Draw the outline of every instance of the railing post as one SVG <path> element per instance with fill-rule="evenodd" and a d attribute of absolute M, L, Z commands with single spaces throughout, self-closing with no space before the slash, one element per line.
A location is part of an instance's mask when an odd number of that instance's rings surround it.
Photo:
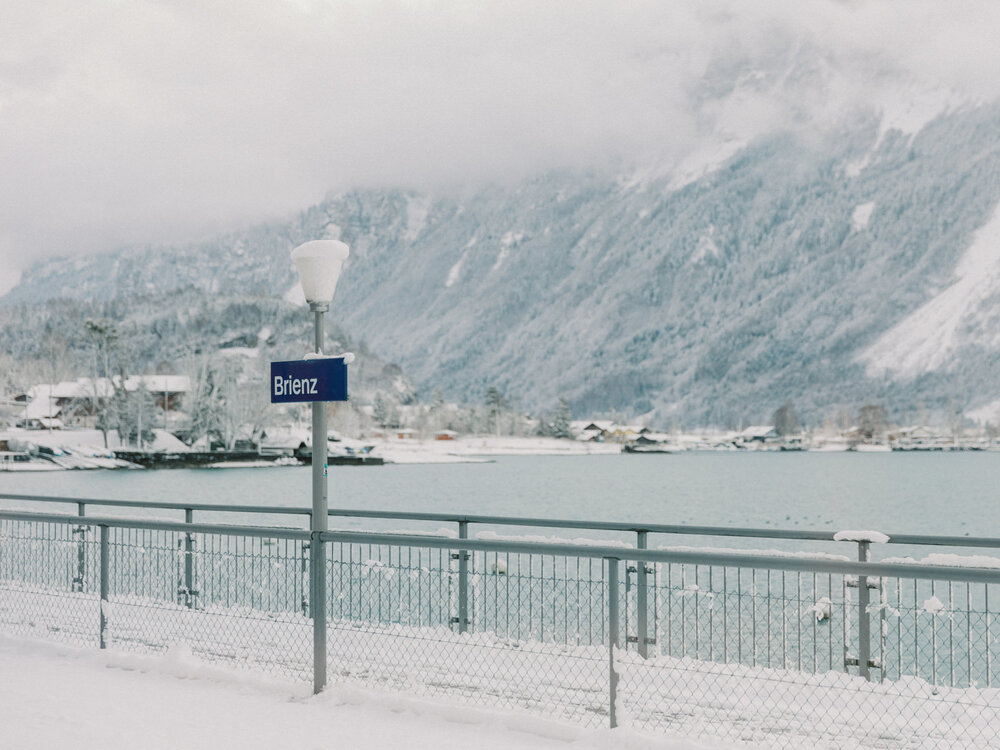
<path fill-rule="evenodd" d="M 609 665 L 609 722 L 612 729 L 617 727 L 617 718 L 616 711 L 617 697 L 618 675 L 615 669 L 614 652 L 619 644 L 619 622 L 618 559 L 608 558 L 608 585 L 607 589 L 608 601 L 608 643 Z"/>
<path fill-rule="evenodd" d="M 858 624 L 858 663 L 859 675 L 867 680 L 871 680 L 870 663 L 870 651 L 871 625 L 869 609 L 869 591 L 866 576 L 858 575 L 858 608 L 857 612 Z M 870 562 L 869 549 L 870 545 L 869 541 L 858 541 L 858 562 Z"/>
<path fill-rule="evenodd" d="M 314 531 L 311 536 L 310 549 L 311 556 L 310 577 L 310 606 L 313 622 L 313 651 L 314 693 L 319 693 L 325 688 L 327 680 L 327 652 L 326 583 L 325 579 L 326 557 L 326 544 L 320 538 L 321 531 Z"/>
<path fill-rule="evenodd" d="M 87 526 L 80 525 L 75 528 L 73 534 L 78 536 L 77 547 L 77 565 L 76 576 L 72 583 L 72 591 L 77 592 L 83 592 L 85 589 L 86 575 L 86 541 Z M 85 517 L 85 503 L 78 503 L 78 517 Z"/>
<path fill-rule="evenodd" d="M 107 646 L 107 611 L 109 596 L 109 527 L 102 525 L 100 529 L 100 594 L 99 637 L 100 648 L 104 650 Z"/>
<path fill-rule="evenodd" d="M 648 604 L 647 573 L 647 563 L 641 560 L 636 562 L 637 578 L 636 605 L 637 609 L 637 642 L 639 655 L 643 658 L 648 658 L 648 646 L 650 642 L 648 635 Z M 637 549 L 646 550 L 648 545 L 648 533 L 644 531 L 637 531 Z"/>
<path fill-rule="evenodd" d="M 459 569 L 458 574 L 458 633 L 467 633 L 469 624 L 468 611 L 468 588 L 469 568 L 468 564 L 469 554 L 467 550 L 459 549 L 458 554 Z M 459 521 L 459 539 L 468 539 L 468 521 Z"/>
<path fill-rule="evenodd" d="M 302 543 L 301 552 L 301 610 L 304 617 L 311 618 L 310 608 L 312 595 L 311 548 L 311 544 L 308 540 Z"/>
<path fill-rule="evenodd" d="M 185 533 L 184 572 L 184 584 L 186 592 L 186 606 L 191 609 L 194 605 L 194 599 L 196 595 L 194 588 L 193 554 L 194 544 L 192 535 L 189 533 Z M 193 523 L 193 510 L 189 509 L 185 509 L 185 523 L 189 524 Z"/>

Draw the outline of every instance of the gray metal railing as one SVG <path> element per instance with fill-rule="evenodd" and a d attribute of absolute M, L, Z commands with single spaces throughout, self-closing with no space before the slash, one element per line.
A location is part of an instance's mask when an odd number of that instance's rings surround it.
<path fill-rule="evenodd" d="M 459 538 L 468 538 L 470 526 L 506 526 L 635 533 L 635 548 L 648 549 L 649 534 L 814 542 L 834 542 L 835 532 L 822 530 L 776 529 L 597 521 L 470 514 L 388 511 L 364 509 L 331 509 L 328 515 L 333 517 L 447 523 L 456 524 Z M 195 513 L 252 514 L 308 518 L 312 508 L 262 505 L 226 505 L 184 502 L 160 502 L 0 493 L 0 499 L 45 504 L 75 504 L 79 516 L 84 517 L 88 506 L 184 511 L 186 523 L 193 523 Z M 857 591 L 858 652 L 854 655 L 844 653 L 845 665 L 857 667 L 860 674 L 871 678 L 871 669 L 886 659 L 873 660 L 871 653 L 870 593 L 867 577 L 861 585 L 853 581 L 850 586 Z M 635 634 L 628 637 L 641 655 L 646 656 L 653 639 L 649 631 L 648 577 L 652 571 L 643 564 L 626 569 L 636 577 Z M 894 545 L 1000 549 L 1000 538 L 888 533 L 888 544 Z M 452 557 L 458 561 L 458 608 L 451 621 L 459 632 L 466 632 L 469 626 L 468 606 L 470 569 L 467 549 L 459 549 Z M 192 607 L 197 596 L 188 564 L 178 595 Z M 870 555 L 870 542 L 856 540 L 857 560 L 866 561 Z M 185 548 L 191 553 L 193 541 L 189 534 L 184 541 Z"/>
<path fill-rule="evenodd" d="M 404 682 L 417 691 L 521 708 L 543 708 L 582 722 L 619 722 L 622 705 L 635 726 L 746 739 L 746 731 L 777 747 L 827 743 L 840 748 L 846 718 L 853 722 L 850 742 L 902 747 L 919 732 L 929 732 L 935 747 L 974 747 L 1000 744 L 1000 699 L 978 688 L 993 686 L 998 647 L 993 623 L 1000 569 L 867 561 L 867 542 L 858 542 L 859 559 L 648 548 L 648 534 L 705 533 L 706 527 L 567 522 L 570 528 L 636 532 L 636 547 L 468 538 L 469 524 L 559 526 L 556 520 L 362 511 L 358 517 L 458 522 L 458 537 L 331 530 L 314 537 L 301 529 L 195 523 L 193 513 L 235 509 L 201 504 L 170 504 L 185 513 L 185 522 L 83 515 L 86 505 L 164 508 L 160 504 L 45 497 L 40 502 L 77 503 L 77 515 L 0 510 L 0 626 L 18 632 L 147 650 L 185 639 L 201 655 L 303 678 L 310 672 L 310 544 L 324 544 L 330 553 L 324 577 L 332 675 L 376 686 Z M 969 538 L 894 535 L 890 542 L 958 546 Z M 832 540 L 832 532 L 796 532 L 795 539 Z M 888 713 L 897 727 L 875 726 L 873 717 Z M 974 539 L 971 547 L 1000 546 L 1000 540 Z M 729 536 L 755 536 L 752 529 L 725 529 Z"/>

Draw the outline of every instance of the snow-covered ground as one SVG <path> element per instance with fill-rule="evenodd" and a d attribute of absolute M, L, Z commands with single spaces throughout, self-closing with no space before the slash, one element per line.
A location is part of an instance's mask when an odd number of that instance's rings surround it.
<path fill-rule="evenodd" d="M 620 680 L 616 705 L 621 726 L 666 737 L 742 741 L 761 748 L 963 748 L 996 747 L 1000 694 L 995 688 L 951 688 L 908 676 L 881 684 L 835 670 L 812 673 L 789 668 L 756 667 L 684 657 L 643 658 L 631 651 L 615 650 L 615 670 Z M 366 696 L 364 705 L 432 707 L 454 717 L 504 716 L 503 726 L 515 731 L 553 720 L 579 726 L 562 741 L 589 746 L 607 724 L 608 656 L 606 647 L 511 639 L 486 632 L 462 635 L 441 627 L 414 627 L 335 618 L 327 634 L 332 695 Z M 7 584 L 0 591 L 0 676 L 45 671 L 17 663 L 24 648 L 34 656 L 54 653 L 74 665 L 79 662 L 253 686 L 268 685 L 284 700 L 306 702 L 311 673 L 311 622 L 299 614 L 254 611 L 246 607 L 194 609 L 132 596 L 118 596 L 104 606 L 110 649 L 102 655 L 96 650 L 99 603 L 93 594 L 63 594 Z M 0 680 L 0 748 L 49 747 L 4 742 L 4 711 L 21 699 L 22 680 Z M 806 610 L 809 621 L 829 620 L 832 608 L 829 598 Z M 922 606 L 928 617 L 948 617 L 948 607 L 933 596 Z M 161 701 L 169 714 L 185 717 L 168 696 Z M 39 687 L 28 703 L 47 701 L 48 693 Z M 698 747 L 690 744 L 654 745 L 644 740 L 635 747 Z M 56 639 L 71 646 L 44 646 L 35 638 Z M 89 692 L 102 689 L 98 681 L 82 678 Z M 48 718 L 57 723 L 65 718 L 58 712 Z M 698 596 L 689 586 L 681 596 Z"/>
<path fill-rule="evenodd" d="M 470 747 L 479 750 L 593 748 L 597 750 L 693 750 L 729 747 L 721 744 L 645 736 L 626 729 L 585 729 L 562 722 L 471 708 L 441 701 L 432 702 L 336 686 L 314 697 L 306 684 L 295 685 L 205 665 L 181 645 L 162 656 L 143 656 L 113 651 L 100 652 L 0 635 L 0 732 L 0 747 L 33 750 L 64 748 L 115 750 L 122 748 L 209 750 L 231 747 L 241 750 L 387 748 L 425 748 Z"/>
<path fill-rule="evenodd" d="M 331 455 L 347 451 L 362 455 L 367 446 L 374 446 L 372 454 L 392 463 L 463 463 L 488 461 L 490 456 L 513 455 L 601 455 L 621 453 L 621 446 L 615 443 L 598 443 L 535 437 L 460 436 L 453 440 L 378 438 L 367 439 L 341 438 L 328 446 Z M 21 444 L 31 443 L 59 450 L 83 451 L 86 455 L 107 454 L 102 433 L 96 430 L 34 430 L 10 429 L 3 432 L 2 436 Z M 163 430 L 155 430 L 156 441 L 146 449 L 179 452 L 190 450 L 181 441 Z M 4 468 L 20 471 L 81 467 L 76 465 L 61 467 L 45 460 L 8 465 Z M 311 443 L 311 435 L 304 429 L 293 443 Z M 122 448 L 114 432 L 108 434 L 109 449 Z M 274 462 L 261 462 L 259 466 L 274 466 Z M 240 462 L 236 466 L 246 468 L 251 464 Z M 211 468 L 225 468 L 230 465 L 215 465 Z"/>
<path fill-rule="evenodd" d="M 73 447 L 77 446 L 104 450 L 104 434 L 96 429 L 27 430 L 18 428 L 10 428 L 3 431 L 3 438 L 53 448 Z M 189 449 L 184 443 L 165 430 L 154 429 L 154 443 L 144 445 L 146 450 L 181 451 Z M 132 447 L 123 444 L 113 430 L 107 433 L 107 450 L 112 450 Z"/>
<path fill-rule="evenodd" d="M 952 283 L 882 335 L 862 353 L 859 359 L 866 364 L 869 377 L 876 377 L 887 371 L 904 378 L 914 378 L 924 373 L 955 366 L 955 352 L 981 330 L 977 322 L 987 312 L 1000 284 L 1000 211 L 996 211 L 987 223 L 979 229 L 955 269 Z"/>

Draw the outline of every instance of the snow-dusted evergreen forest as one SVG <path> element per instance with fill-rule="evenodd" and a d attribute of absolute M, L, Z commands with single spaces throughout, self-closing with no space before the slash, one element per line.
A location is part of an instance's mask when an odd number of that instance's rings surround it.
<path fill-rule="evenodd" d="M 159 410 L 156 393 L 124 387 L 129 377 L 153 373 L 186 376 L 191 385 L 184 397 L 184 420 L 169 427 L 190 442 L 207 436 L 232 448 L 237 439 L 259 440 L 261 431 L 269 427 L 308 419 L 308 408 L 300 405 L 270 406 L 267 379 L 270 360 L 299 359 L 312 348 L 312 322 L 301 310 L 284 301 L 260 297 L 221 297 L 192 288 L 102 301 L 61 300 L 39 305 L 13 305 L 0 310 L 0 355 L 4 391 L 13 394 L 23 393 L 33 385 L 86 379 L 97 404 L 97 427 L 118 432 L 125 441 L 135 441 L 135 430 L 142 428 L 149 443 Z M 381 398 L 391 405 L 412 403 L 416 391 L 397 365 L 385 362 L 335 327 L 328 334 L 330 352 L 354 352 L 350 383 L 354 402 L 336 411 L 337 426 L 357 429 L 356 421 L 365 417 L 353 406 L 372 403 Z M 147 414 L 144 426 L 139 414 Z"/>

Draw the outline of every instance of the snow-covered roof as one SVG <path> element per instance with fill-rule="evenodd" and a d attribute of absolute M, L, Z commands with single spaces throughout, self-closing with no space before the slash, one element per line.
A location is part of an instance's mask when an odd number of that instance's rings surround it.
<path fill-rule="evenodd" d="M 126 390 L 131 391 L 138 389 L 142 383 L 148 391 L 156 393 L 187 393 L 190 389 L 190 380 L 187 376 L 154 374 L 156 375 L 147 375 L 133 376 L 126 379 L 125 386 Z"/>
<path fill-rule="evenodd" d="M 638 434 L 647 428 L 643 425 L 614 424 L 611 429 L 613 432 L 622 433 L 628 433 L 630 432 Z"/>
<path fill-rule="evenodd" d="M 49 399 L 79 399 L 110 396 L 113 390 L 112 385 L 117 379 L 110 381 L 105 378 L 79 378 L 72 381 L 64 381 L 54 384 L 41 384 L 33 386 L 26 395 L 34 402 L 40 398 Z M 187 376 L 169 375 L 141 375 L 128 377 L 125 382 L 126 391 L 135 391 L 143 383 L 148 391 L 158 393 L 187 393 L 190 389 L 190 380 Z"/>
<path fill-rule="evenodd" d="M 105 398 L 113 393 L 112 382 L 105 378 L 79 378 L 72 381 L 63 381 L 53 384 L 38 384 L 28 390 L 28 400 L 23 417 L 31 419 L 44 419 L 57 417 L 60 413 L 59 400 Z M 152 393 L 187 393 L 190 389 L 190 380 L 187 376 L 167 375 L 143 375 L 128 377 L 125 382 L 126 391 L 136 391 L 142 383 Z"/>
<path fill-rule="evenodd" d="M 595 429 L 603 431 L 608 431 L 614 426 L 614 422 L 611 420 L 579 420 L 571 423 L 571 429 L 578 431 L 584 431 L 590 429 Z"/>
<path fill-rule="evenodd" d="M 775 428 L 773 425 L 756 425 L 748 427 L 739 433 L 741 437 L 764 437 L 773 432 Z"/>
<path fill-rule="evenodd" d="M 55 389 L 53 385 L 46 384 L 32 387 L 28 393 L 30 401 L 25 406 L 24 417 L 28 419 L 36 419 L 55 418 L 59 413 L 58 398 L 55 394 Z"/>
<path fill-rule="evenodd" d="M 666 442 L 671 441 L 672 437 L 669 433 L 664 433 L 646 432 L 642 437 L 649 441 L 654 442 Z"/>
<path fill-rule="evenodd" d="M 82 378 L 75 381 L 65 381 L 52 385 L 48 386 L 51 390 L 51 396 L 55 398 L 78 398 L 84 396 L 86 392 L 85 389 L 88 383 Z"/>
<path fill-rule="evenodd" d="M 903 427 L 896 430 L 896 434 L 902 437 L 935 437 L 938 433 L 923 424 L 918 426 Z"/>

